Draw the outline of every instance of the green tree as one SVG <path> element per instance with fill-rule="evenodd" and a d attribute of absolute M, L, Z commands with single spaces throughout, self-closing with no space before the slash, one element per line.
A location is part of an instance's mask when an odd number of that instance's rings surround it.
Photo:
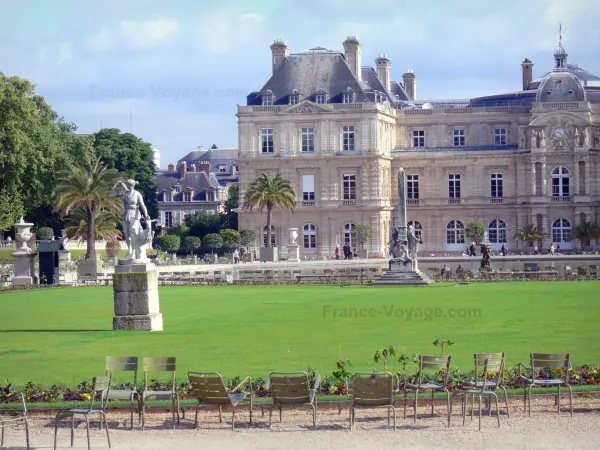
<path fill-rule="evenodd" d="M 160 239 L 161 246 L 164 250 L 164 251 L 173 253 L 178 251 L 181 245 L 181 241 L 180 237 L 172 234 L 167 234 Z"/>
<path fill-rule="evenodd" d="M 356 233 L 357 241 L 361 248 L 364 249 L 364 244 L 367 243 L 372 236 L 374 232 L 373 227 L 369 224 L 358 224 L 355 228 Z"/>
<path fill-rule="evenodd" d="M 187 236 L 183 238 L 183 247 L 188 251 L 193 254 L 193 253 L 200 248 L 202 243 L 200 238 L 195 236 Z"/>
<path fill-rule="evenodd" d="M 228 186 L 228 199 L 224 202 L 225 214 L 225 224 L 228 228 L 236 230 L 238 229 L 238 215 L 236 211 L 234 211 L 238 208 L 239 196 L 239 186 L 236 184 Z"/>
<path fill-rule="evenodd" d="M 46 103 L 43 97 L 35 93 L 35 86 L 28 81 L 16 76 L 9 77 L 0 72 L 0 230 L 9 229 L 22 214 L 39 225 L 48 224 L 37 219 L 43 215 L 36 212 L 44 208 L 47 217 L 51 217 L 52 194 L 55 183 L 55 177 L 59 169 L 69 165 L 72 161 L 70 150 L 75 139 L 73 124 L 67 123 Z"/>
<path fill-rule="evenodd" d="M 53 240 L 54 238 L 54 232 L 52 228 L 48 227 L 40 227 L 36 232 L 36 238 L 39 240 Z"/>
<path fill-rule="evenodd" d="M 256 233 L 253 231 L 248 229 L 244 229 L 240 231 L 240 245 L 247 247 L 248 247 L 254 244 L 256 239 Z"/>
<path fill-rule="evenodd" d="M 589 220 L 585 220 L 582 224 L 574 227 L 572 231 L 573 233 L 573 237 L 580 240 L 581 246 L 585 247 L 590 245 L 590 241 L 594 239 L 600 238 L 600 228 L 593 222 Z"/>
<path fill-rule="evenodd" d="M 138 183 L 137 187 L 140 191 L 151 217 L 157 217 L 157 195 L 154 179 L 157 168 L 154 164 L 151 144 L 144 141 L 131 133 L 122 133 L 116 128 L 105 128 L 93 134 L 93 150 L 96 157 L 100 157 L 104 164 L 125 174 L 130 178 L 135 179 Z"/>
<path fill-rule="evenodd" d="M 118 239 L 123 236 L 117 227 L 121 220 L 120 215 L 114 212 L 100 209 L 95 211 L 93 223 L 94 233 L 93 241 L 101 239 L 112 245 L 116 246 Z M 86 242 L 88 234 L 87 217 L 87 212 L 85 208 L 80 207 L 73 211 L 73 215 L 65 220 L 66 225 L 65 230 L 69 238 Z"/>
<path fill-rule="evenodd" d="M 205 211 L 198 211 L 184 219 L 187 226 L 189 226 L 189 234 L 194 236 L 203 237 L 208 234 L 213 233 L 218 233 L 223 227 L 224 219 L 222 215 L 209 213 Z"/>
<path fill-rule="evenodd" d="M 467 226 L 465 230 L 465 235 L 467 239 L 478 244 L 483 242 L 485 237 L 486 229 L 485 225 L 480 222 L 470 222 Z"/>
<path fill-rule="evenodd" d="M 240 241 L 240 234 L 237 230 L 229 229 L 222 229 L 219 233 L 222 238 L 224 246 L 230 248 L 239 246 Z"/>
<path fill-rule="evenodd" d="M 289 210 L 293 213 L 296 206 L 296 195 L 289 181 L 282 178 L 279 173 L 261 173 L 259 177 L 250 183 L 244 197 L 244 210 L 251 211 L 256 208 L 262 213 L 266 210 L 267 216 L 266 228 L 267 230 L 267 246 L 271 246 L 271 231 L 272 212 L 274 208 L 279 208 L 283 210 Z"/>
<path fill-rule="evenodd" d="M 210 249 L 213 254 L 214 250 L 222 247 L 223 245 L 223 240 L 220 234 L 214 233 L 209 233 L 211 234 L 207 234 L 203 239 L 203 242 L 204 246 Z"/>
<path fill-rule="evenodd" d="M 84 159 L 71 168 L 59 172 L 57 176 L 57 184 L 55 190 L 55 211 L 59 212 L 64 216 L 68 216 L 81 206 L 86 212 L 86 236 L 87 246 L 86 259 L 96 259 L 94 240 L 96 233 L 94 221 L 100 211 L 115 212 L 122 212 L 122 200 L 117 197 L 111 197 L 109 193 L 115 181 L 119 177 L 119 173 L 113 169 L 109 169 L 101 163 L 99 159 L 94 160 Z"/>
<path fill-rule="evenodd" d="M 533 246 L 533 242 L 542 239 L 543 235 L 542 234 L 542 230 L 537 228 L 534 224 L 527 224 L 522 227 L 516 234 L 517 239 L 522 241 L 527 242 L 530 247 Z"/>

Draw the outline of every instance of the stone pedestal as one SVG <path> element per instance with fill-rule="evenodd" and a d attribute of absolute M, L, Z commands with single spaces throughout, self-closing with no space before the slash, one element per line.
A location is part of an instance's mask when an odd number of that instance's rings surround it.
<path fill-rule="evenodd" d="M 401 262 L 390 260 L 389 265 L 389 270 L 380 278 L 373 283 L 377 285 L 428 285 L 434 281 L 416 269 L 416 261 L 405 264 Z"/>
<path fill-rule="evenodd" d="M 13 285 L 35 285 L 39 284 L 38 278 L 35 274 L 35 257 L 37 253 L 35 252 L 19 250 L 13 253 L 12 255 L 14 267 L 14 276 L 11 281 Z"/>
<path fill-rule="evenodd" d="M 279 260 L 278 255 L 278 248 L 276 247 L 261 247 L 260 250 L 260 261 L 263 262 L 276 262 Z"/>
<path fill-rule="evenodd" d="M 287 248 L 288 250 L 288 261 L 291 262 L 296 262 L 300 261 L 300 257 L 299 246 L 296 244 L 288 244 Z"/>
<path fill-rule="evenodd" d="M 80 280 L 96 280 L 98 273 L 102 272 L 103 268 L 102 261 L 97 259 L 95 260 L 82 259 L 77 262 L 77 275 Z"/>
<path fill-rule="evenodd" d="M 146 260 L 120 260 L 113 275 L 114 303 L 115 315 L 113 319 L 113 330 L 136 330 L 163 331 L 163 321 L 159 306 L 158 285 L 158 271 L 154 265 Z"/>

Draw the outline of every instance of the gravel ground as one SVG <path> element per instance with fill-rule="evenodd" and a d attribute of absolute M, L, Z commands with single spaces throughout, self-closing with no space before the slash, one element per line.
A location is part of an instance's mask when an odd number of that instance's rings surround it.
<path fill-rule="evenodd" d="M 398 410 L 397 431 L 387 426 L 387 414 L 381 410 L 358 410 L 355 431 L 348 431 L 348 409 L 343 409 L 341 415 L 334 409 L 320 411 L 317 430 L 311 428 L 311 413 L 307 410 L 284 411 L 283 423 L 278 423 L 278 414 L 274 414 L 272 428 L 268 427 L 268 411 L 263 418 L 260 409 L 254 412 L 254 424 L 248 424 L 248 410 L 238 410 L 235 432 L 230 431 L 230 412 L 224 412 L 224 422 L 219 424 L 217 412 L 200 412 L 200 428 L 194 430 L 193 415 L 188 413 L 176 431 L 169 426 L 170 413 L 151 413 L 148 417 L 147 429 L 142 432 L 137 425 L 133 431 L 128 428 L 128 414 L 120 412 L 109 412 L 109 423 L 112 447 L 116 449 L 217 449 L 223 450 L 243 448 L 251 449 L 308 448 L 312 450 L 338 448 L 349 449 L 407 447 L 413 449 L 451 448 L 472 449 L 567 449 L 571 448 L 584 449 L 600 448 L 598 425 L 600 418 L 600 400 L 576 398 L 574 404 L 575 411 L 573 419 L 564 409 L 560 417 L 553 408 L 553 400 L 548 398 L 532 401 L 533 418 L 529 418 L 522 412 L 522 401 L 511 401 L 511 419 L 502 414 L 500 429 L 495 416 L 482 416 L 482 432 L 478 431 L 477 414 L 472 422 L 467 415 L 466 427 L 462 426 L 459 401 L 455 402 L 451 428 L 447 429 L 445 408 L 436 406 L 436 415 L 431 417 L 429 408 L 423 404 L 416 426 L 411 417 L 402 418 L 402 409 Z M 30 419 L 32 448 L 51 448 L 53 444 L 53 422 L 51 416 L 35 416 Z M 5 444 L 11 449 L 21 448 L 25 442 L 24 426 L 6 429 Z M 106 437 L 94 424 L 91 435 L 93 449 L 108 448 Z M 85 425 L 79 423 L 75 436 L 75 448 L 87 449 Z M 68 423 L 64 422 L 59 429 L 58 447 L 65 448 L 70 447 Z"/>

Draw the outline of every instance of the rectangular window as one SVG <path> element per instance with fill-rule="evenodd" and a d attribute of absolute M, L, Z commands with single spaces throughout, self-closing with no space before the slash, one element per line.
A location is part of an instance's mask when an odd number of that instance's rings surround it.
<path fill-rule="evenodd" d="M 503 198 L 503 175 L 499 173 L 490 175 L 491 191 L 491 198 Z"/>
<path fill-rule="evenodd" d="M 181 192 L 181 185 L 175 185 L 173 188 L 174 192 L 179 193 Z"/>
<path fill-rule="evenodd" d="M 356 200 L 356 183 L 354 174 L 343 174 L 343 200 Z"/>
<path fill-rule="evenodd" d="M 164 191 L 163 194 L 163 198 L 164 202 L 171 202 L 173 201 L 172 196 L 172 192 L 170 191 Z"/>
<path fill-rule="evenodd" d="M 274 132 L 273 128 L 261 128 L 261 147 L 262 153 L 274 153 Z"/>
<path fill-rule="evenodd" d="M 267 95 L 262 97 L 262 105 L 265 106 L 272 106 L 273 104 L 273 98 L 271 95 Z"/>
<path fill-rule="evenodd" d="M 345 93 L 347 94 L 343 94 L 343 103 L 353 103 L 353 94 L 351 93 Z"/>
<path fill-rule="evenodd" d="M 324 94 L 317 94 L 315 99 L 317 104 L 326 104 L 326 95 Z"/>
<path fill-rule="evenodd" d="M 183 221 L 184 223 L 186 219 L 192 215 L 192 212 L 190 211 L 184 211 L 183 214 Z"/>
<path fill-rule="evenodd" d="M 215 193 L 211 191 L 210 191 L 206 193 L 207 202 L 208 201 L 214 201 Z"/>
<path fill-rule="evenodd" d="M 413 132 L 413 147 L 424 147 L 425 145 L 425 131 L 423 130 L 416 130 L 414 131 Z"/>
<path fill-rule="evenodd" d="M 183 201 L 186 202 L 191 202 L 192 200 L 192 193 L 189 191 L 183 193 Z"/>
<path fill-rule="evenodd" d="M 314 127 L 301 127 L 301 140 L 302 152 L 314 152 Z"/>
<path fill-rule="evenodd" d="M 221 173 L 227 173 L 227 165 L 225 164 L 219 164 L 217 167 L 218 172 Z"/>
<path fill-rule="evenodd" d="M 165 227 L 167 228 L 171 228 L 173 225 L 173 215 L 172 211 L 166 211 L 165 214 Z"/>
<path fill-rule="evenodd" d="M 289 99 L 289 103 L 290 105 L 294 105 L 299 103 L 299 95 L 290 95 Z"/>
<path fill-rule="evenodd" d="M 302 175 L 302 183 L 303 201 L 315 201 L 315 176 L 311 174 L 312 175 Z"/>
<path fill-rule="evenodd" d="M 407 198 L 410 199 L 419 199 L 419 186 L 418 175 L 408 175 L 407 178 Z"/>
<path fill-rule="evenodd" d="M 454 146 L 465 146 L 465 137 L 466 135 L 465 130 L 460 129 L 458 130 L 454 130 L 453 133 Z"/>
<path fill-rule="evenodd" d="M 355 151 L 355 133 L 354 126 L 344 126 L 342 135 L 343 139 L 343 151 Z"/>
<path fill-rule="evenodd" d="M 503 128 L 496 128 L 494 131 L 494 144 L 497 145 L 507 145 L 507 130 Z"/>
<path fill-rule="evenodd" d="M 460 175 L 461 174 L 450 174 L 449 177 L 449 198 L 461 198 Z"/>

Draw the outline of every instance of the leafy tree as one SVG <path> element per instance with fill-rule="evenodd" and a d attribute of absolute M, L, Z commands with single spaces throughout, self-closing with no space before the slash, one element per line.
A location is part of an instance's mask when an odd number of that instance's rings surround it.
<path fill-rule="evenodd" d="M 259 177 L 250 183 L 244 197 L 244 210 L 251 211 L 256 208 L 262 213 L 265 209 L 267 213 L 267 220 L 266 224 L 267 234 L 267 246 L 271 246 L 271 229 L 272 213 L 273 209 L 277 207 L 283 210 L 290 210 L 293 214 L 296 203 L 296 195 L 289 181 L 282 178 L 281 174 L 277 173 L 262 173 Z"/>
<path fill-rule="evenodd" d="M 22 214 L 32 220 L 32 212 L 45 207 L 48 218 L 52 215 L 49 209 L 52 204 L 52 193 L 57 172 L 71 163 L 70 149 L 75 138 L 75 125 L 63 121 L 45 101 L 43 97 L 35 93 L 35 86 L 28 81 L 16 76 L 9 77 L 0 72 L 0 230 L 9 229 Z M 35 213 L 35 219 L 39 218 L 40 214 Z M 42 224 L 37 219 L 35 223 Z"/>
<path fill-rule="evenodd" d="M 137 187 L 142 194 L 149 213 L 151 217 L 157 217 L 157 196 L 154 178 L 157 169 L 154 164 L 151 144 L 144 141 L 131 133 L 122 133 L 118 128 L 105 128 L 93 134 L 93 149 L 95 157 L 100 157 L 103 163 L 127 175 L 127 177 L 135 179 L 138 183 Z"/>
<path fill-rule="evenodd" d="M 582 247 L 589 246 L 591 240 L 595 239 L 600 238 L 600 228 L 593 222 L 589 220 L 585 220 L 581 225 L 574 227 L 572 231 L 575 238 L 580 240 Z"/>
<path fill-rule="evenodd" d="M 190 229 L 188 225 L 184 222 L 179 225 L 170 229 L 170 233 L 173 234 L 180 236 L 182 239 L 189 235 L 190 233 Z"/>
<path fill-rule="evenodd" d="M 527 242 L 530 247 L 533 246 L 533 242 L 542 239 L 543 235 L 542 234 L 542 230 L 537 228 L 538 227 L 532 224 L 527 224 L 522 227 L 516 234 L 517 239 Z"/>
<path fill-rule="evenodd" d="M 225 214 L 225 223 L 227 227 L 236 230 L 238 229 L 238 215 L 235 209 L 238 208 L 239 194 L 239 186 L 236 184 L 228 186 L 228 199 L 224 202 Z"/>
<path fill-rule="evenodd" d="M 256 238 L 256 234 L 253 230 L 245 229 L 240 231 L 240 245 L 247 247 L 255 243 Z"/>
<path fill-rule="evenodd" d="M 99 159 L 94 160 L 84 159 L 72 168 L 61 171 L 57 175 L 55 210 L 66 216 L 72 214 L 77 208 L 84 207 L 86 212 L 86 236 L 87 246 L 86 259 L 96 259 L 96 254 L 94 242 L 97 231 L 95 227 L 94 222 L 99 211 L 118 212 L 122 211 L 122 202 L 120 198 L 108 196 L 115 181 L 120 175 L 115 169 L 109 169 L 101 163 Z"/>
<path fill-rule="evenodd" d="M 190 229 L 190 235 L 201 237 L 201 238 L 210 233 L 218 233 L 223 227 L 224 217 L 218 214 L 212 214 L 205 211 L 198 211 L 184 219 L 186 224 Z"/>
<path fill-rule="evenodd" d="M 214 249 L 221 248 L 223 245 L 223 239 L 220 234 L 215 233 L 211 233 L 206 235 L 203 239 L 203 243 L 205 247 L 211 249 L 212 253 L 214 253 Z"/>
<path fill-rule="evenodd" d="M 94 241 L 101 239 L 109 243 L 115 244 L 122 235 L 117 226 L 121 220 L 120 216 L 113 212 L 100 209 L 94 212 Z M 66 224 L 65 231 L 69 238 L 76 239 L 83 241 L 87 240 L 87 212 L 85 208 L 80 207 L 75 210 L 70 218 L 66 219 Z"/>
<path fill-rule="evenodd" d="M 192 254 L 201 247 L 202 242 L 200 238 L 195 236 L 187 236 L 183 238 L 183 247 L 187 250 Z"/>
<path fill-rule="evenodd" d="M 222 229 L 219 233 L 222 238 L 224 246 L 230 248 L 239 246 L 240 241 L 240 234 L 237 230 L 229 229 Z"/>
<path fill-rule="evenodd" d="M 161 247 L 167 252 L 171 252 L 173 253 L 178 251 L 181 245 L 181 241 L 180 237 L 172 234 L 167 234 L 160 239 Z"/>
<path fill-rule="evenodd" d="M 487 230 L 484 224 L 480 222 L 472 222 L 467 225 L 465 231 L 465 235 L 469 240 L 478 244 L 484 241 L 485 234 Z"/>
<path fill-rule="evenodd" d="M 52 228 L 48 227 L 40 227 L 36 232 L 36 238 L 39 240 L 53 240 L 54 238 L 54 232 Z"/>
<path fill-rule="evenodd" d="M 361 248 L 364 249 L 364 244 L 368 242 L 368 241 L 372 236 L 374 232 L 373 227 L 369 224 L 358 224 L 355 228 L 356 233 L 357 241 Z"/>

